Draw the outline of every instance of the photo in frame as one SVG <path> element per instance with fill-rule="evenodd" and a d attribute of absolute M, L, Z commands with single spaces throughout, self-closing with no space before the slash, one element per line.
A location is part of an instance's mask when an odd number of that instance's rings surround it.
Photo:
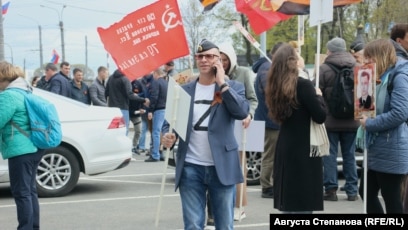
<path fill-rule="evenodd" d="M 356 66 L 354 69 L 354 99 L 355 103 L 354 110 L 354 117 L 356 120 L 360 118 L 364 115 L 368 117 L 376 117 L 376 78 L 377 80 L 376 73 L 376 67 L 375 63 L 371 63 L 361 66 Z"/>

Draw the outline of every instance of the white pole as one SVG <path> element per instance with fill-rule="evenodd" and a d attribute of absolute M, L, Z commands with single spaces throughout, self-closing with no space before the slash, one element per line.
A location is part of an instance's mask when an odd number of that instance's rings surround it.
<path fill-rule="evenodd" d="M 161 205 L 163 197 L 164 191 L 164 187 L 166 178 L 168 161 L 170 152 L 170 148 L 166 148 L 166 154 L 164 163 L 163 168 L 163 172 L 161 185 L 160 196 L 156 214 L 155 226 L 158 227 L 159 218 L 160 218 Z M 173 108 L 173 112 L 172 117 L 169 128 L 169 132 L 171 133 L 176 122 L 177 118 L 177 114 L 179 98 L 180 87 L 177 86 L 179 85 L 175 85 L 174 90 L 175 96 L 173 102 L 174 107 Z"/>
<path fill-rule="evenodd" d="M 363 172 L 364 176 L 363 191 L 363 212 L 365 214 L 367 214 L 367 169 L 368 171 L 367 167 L 368 163 L 366 162 L 368 161 L 367 156 L 366 138 L 366 132 L 364 129 L 363 140 L 364 146 L 363 163 Z"/>
<path fill-rule="evenodd" d="M 320 70 L 319 72 L 320 60 L 320 46 L 321 40 L 320 42 L 321 36 L 321 21 L 323 20 L 319 20 L 319 22 L 317 26 L 317 51 L 315 63 L 315 69 L 316 73 L 315 77 L 316 81 L 316 88 L 319 88 L 319 78 Z"/>
<path fill-rule="evenodd" d="M 240 191 L 239 210 L 239 222 L 241 222 L 242 207 L 243 199 L 244 187 L 244 183 L 246 183 L 246 178 L 245 180 L 246 174 L 245 176 L 245 171 L 244 166 L 245 168 L 246 155 L 245 151 L 246 143 L 246 128 L 243 127 L 242 137 L 242 141 L 241 160 L 241 168 L 244 179 L 243 183 L 240 184 Z"/>

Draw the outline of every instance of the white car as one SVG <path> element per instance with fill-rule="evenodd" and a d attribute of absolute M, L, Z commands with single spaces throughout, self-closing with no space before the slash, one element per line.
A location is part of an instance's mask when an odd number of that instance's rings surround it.
<path fill-rule="evenodd" d="M 95 106 L 90 106 L 62 96 L 39 89 L 34 89 L 34 94 L 38 95 L 52 102 L 56 107 L 60 118 L 63 135 L 62 142 L 57 148 L 47 149 L 41 161 L 37 170 L 37 188 L 39 196 L 44 197 L 53 197 L 66 195 L 76 186 L 81 172 L 87 175 L 95 175 L 111 171 L 122 168 L 128 165 L 131 159 L 131 150 L 132 144 L 130 139 L 126 135 L 126 129 L 122 114 L 119 108 L 114 108 Z M 0 158 L 0 182 L 9 182 L 8 168 L 7 161 Z"/>

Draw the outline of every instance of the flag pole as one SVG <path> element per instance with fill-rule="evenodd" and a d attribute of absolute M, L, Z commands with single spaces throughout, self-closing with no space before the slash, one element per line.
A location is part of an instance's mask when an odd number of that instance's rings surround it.
<path fill-rule="evenodd" d="M 241 222 L 242 207 L 243 199 L 244 187 L 244 183 L 246 183 L 246 176 L 244 166 L 245 168 L 246 155 L 245 151 L 246 145 L 246 129 L 247 128 L 243 127 L 242 137 L 242 141 L 241 160 L 241 168 L 244 179 L 243 183 L 240 184 L 240 191 L 239 210 L 239 222 Z"/>
<path fill-rule="evenodd" d="M 316 74 L 315 77 L 316 81 L 315 82 L 316 88 L 319 88 L 319 76 L 320 72 L 319 68 L 320 62 L 320 53 L 321 35 L 321 24 L 322 20 L 320 19 L 317 26 L 317 51 L 315 63 Z"/>
<path fill-rule="evenodd" d="M 164 192 L 164 188 L 167 172 L 167 168 L 169 157 L 170 152 L 170 148 L 167 148 L 166 151 L 165 159 L 163 169 L 162 179 L 161 186 L 160 194 L 156 215 L 155 226 L 158 227 L 160 215 L 162 201 Z M 180 94 L 179 96 L 180 91 L 180 87 L 177 86 L 179 85 L 175 85 L 174 89 L 175 93 L 174 91 L 175 96 L 173 100 L 173 112 L 171 121 L 169 127 L 169 132 L 172 133 L 173 128 L 175 125 L 177 119 L 178 101 L 179 103 Z"/>
<path fill-rule="evenodd" d="M 367 169 L 368 162 L 367 155 L 366 136 L 366 130 L 364 130 L 363 139 L 364 143 L 363 163 L 363 174 L 364 178 L 363 189 L 363 213 L 366 214 L 367 214 Z"/>
<path fill-rule="evenodd" d="M 242 34 L 259 52 L 271 63 L 273 63 L 272 62 L 265 52 L 261 50 L 260 45 L 255 38 L 252 37 L 246 29 L 242 26 L 240 22 L 236 21 L 233 22 L 234 25 Z"/>

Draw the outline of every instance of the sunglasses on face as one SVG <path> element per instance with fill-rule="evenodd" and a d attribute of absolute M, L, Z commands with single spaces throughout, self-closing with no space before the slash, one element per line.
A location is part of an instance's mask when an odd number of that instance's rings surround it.
<path fill-rule="evenodd" d="M 205 59 L 210 61 L 214 59 L 214 57 L 219 57 L 218 55 L 212 54 L 196 54 L 195 57 L 196 60 L 202 60 L 204 57 Z"/>

